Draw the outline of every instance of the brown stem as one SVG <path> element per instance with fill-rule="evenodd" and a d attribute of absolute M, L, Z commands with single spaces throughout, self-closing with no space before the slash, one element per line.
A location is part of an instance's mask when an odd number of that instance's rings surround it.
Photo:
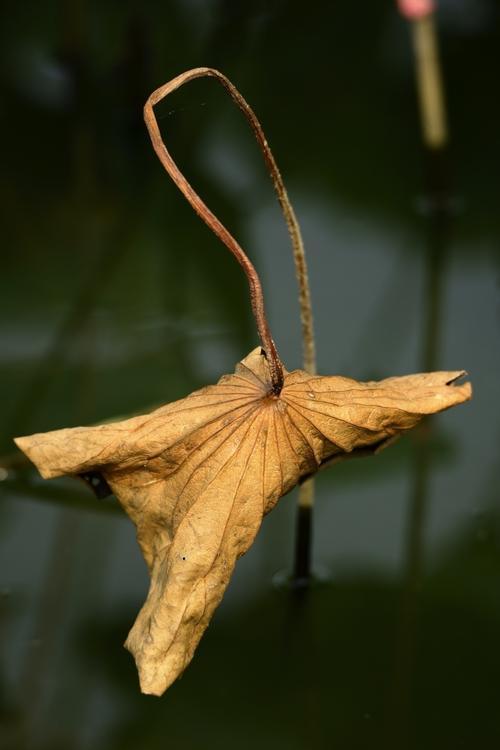
<path fill-rule="evenodd" d="M 265 313 L 263 293 L 259 277 L 253 265 L 237 241 L 211 211 L 195 191 L 176 165 L 163 142 L 153 109 L 156 104 L 183 84 L 200 77 L 214 77 L 221 83 L 247 118 L 264 153 L 264 157 L 273 177 L 275 187 L 280 195 L 277 185 L 282 185 L 277 168 L 259 123 L 253 111 L 229 80 L 218 71 L 208 68 L 197 68 L 185 72 L 159 88 L 150 95 L 144 107 L 144 119 L 150 135 L 153 147 L 160 161 L 169 175 L 188 201 L 195 211 L 237 259 L 246 274 L 250 290 L 251 304 L 262 345 L 268 359 L 274 393 L 279 394 L 283 385 L 283 367 L 270 331 Z"/>
<path fill-rule="evenodd" d="M 153 111 L 154 105 L 183 84 L 198 77 L 214 77 L 220 82 L 246 117 L 258 142 L 280 203 L 292 243 L 296 275 L 298 282 L 302 332 L 304 369 L 311 374 L 316 374 L 315 345 L 311 301 L 305 253 L 299 225 L 278 168 L 259 122 L 254 112 L 230 81 L 218 71 L 210 68 L 197 68 L 184 73 L 158 89 L 149 97 L 144 110 L 145 120 L 156 152 L 164 167 L 195 210 L 235 256 L 245 272 L 249 283 L 252 307 L 263 347 L 266 352 L 270 366 L 274 392 L 279 393 L 283 383 L 283 370 L 265 315 L 262 288 L 255 269 L 238 243 L 213 214 L 199 197 L 178 169 L 163 143 Z M 310 576 L 311 537 L 311 519 L 314 496 L 314 480 L 310 479 L 299 488 L 299 511 L 297 529 L 295 579 L 307 582 Z"/>

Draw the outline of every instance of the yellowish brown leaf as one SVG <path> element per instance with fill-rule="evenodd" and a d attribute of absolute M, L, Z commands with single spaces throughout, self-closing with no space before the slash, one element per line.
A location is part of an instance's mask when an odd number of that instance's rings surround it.
<path fill-rule="evenodd" d="M 160 696 L 187 666 L 227 586 L 237 559 L 250 548 L 264 516 L 284 494 L 327 462 L 357 451 L 374 450 L 413 426 L 425 415 L 439 412 L 471 398 L 471 384 L 454 385 L 463 372 L 440 372 L 391 378 L 378 382 L 361 383 L 348 378 L 313 376 L 299 370 L 286 374 L 280 395 L 273 394 L 268 362 L 258 347 L 236 366 L 235 374 L 223 376 L 219 382 L 145 415 L 110 424 L 59 430 L 15 439 L 45 478 L 97 471 L 103 476 L 137 528 L 137 537 L 152 578 L 148 595 L 125 644 L 136 659 L 142 691 Z"/>

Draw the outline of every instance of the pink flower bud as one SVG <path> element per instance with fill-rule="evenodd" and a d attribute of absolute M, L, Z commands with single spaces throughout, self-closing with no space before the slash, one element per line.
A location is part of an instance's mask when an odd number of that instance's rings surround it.
<path fill-rule="evenodd" d="M 417 19 L 435 12 L 435 4 L 434 0 L 397 0 L 399 10 L 403 16 L 410 20 Z"/>

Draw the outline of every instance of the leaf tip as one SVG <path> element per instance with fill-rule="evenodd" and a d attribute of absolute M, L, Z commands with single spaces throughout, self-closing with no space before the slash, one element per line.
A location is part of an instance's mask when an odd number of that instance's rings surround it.
<path fill-rule="evenodd" d="M 124 644 L 124 648 L 129 651 L 134 659 L 138 673 L 140 690 L 142 694 L 161 697 L 179 675 L 179 670 L 170 674 L 166 668 L 164 660 L 153 662 L 153 660 L 146 657 L 143 651 L 134 640 L 132 636 L 132 630 Z"/>
<path fill-rule="evenodd" d="M 54 475 L 53 473 L 49 468 L 44 465 L 43 457 L 38 440 L 36 435 L 31 435 L 29 436 L 16 437 L 12 439 L 15 444 L 27 457 L 35 466 L 44 479 L 51 479 Z"/>
<path fill-rule="evenodd" d="M 463 370 L 451 373 L 450 372 L 451 377 L 447 380 L 446 385 L 454 390 L 459 398 L 457 398 L 457 403 L 461 403 L 470 400 L 473 394 L 473 391 L 471 382 L 463 379 L 468 377 L 467 371 Z"/>

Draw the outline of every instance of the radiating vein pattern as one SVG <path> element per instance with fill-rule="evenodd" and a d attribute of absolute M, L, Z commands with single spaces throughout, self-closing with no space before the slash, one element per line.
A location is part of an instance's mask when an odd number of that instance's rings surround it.
<path fill-rule="evenodd" d="M 146 415 L 102 426 L 67 429 L 20 438 L 16 441 L 46 478 L 89 471 L 100 472 L 137 528 L 137 537 L 152 578 L 148 595 L 125 644 L 135 657 L 143 692 L 159 695 L 184 671 L 227 586 L 237 559 L 250 548 L 264 516 L 284 494 L 327 462 L 369 446 L 376 446 L 415 425 L 423 415 L 440 411 L 470 398 L 470 384 L 452 385 L 460 372 L 434 373 L 393 378 L 377 383 L 360 383 L 349 378 L 312 376 L 300 371 L 285 373 L 284 387 L 278 396 L 273 393 L 267 360 L 259 347 L 238 364 L 233 375 L 224 375 L 219 382 Z"/>

